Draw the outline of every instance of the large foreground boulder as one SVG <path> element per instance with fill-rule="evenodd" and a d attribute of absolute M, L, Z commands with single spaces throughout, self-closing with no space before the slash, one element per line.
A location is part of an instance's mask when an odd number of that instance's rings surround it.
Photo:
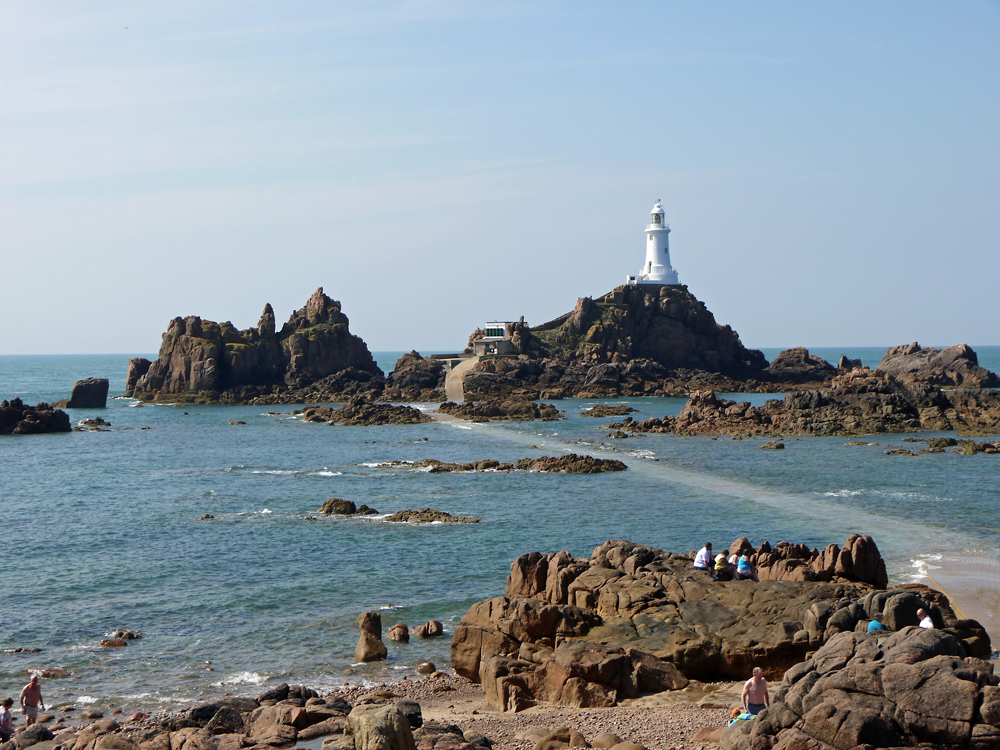
<path fill-rule="evenodd" d="M 1000 748 L 1000 681 L 991 663 L 967 655 L 964 646 L 950 633 L 910 626 L 890 635 L 846 632 L 833 636 L 811 659 L 786 672 L 780 687 L 773 695 L 771 705 L 752 722 L 738 722 L 723 733 L 721 745 L 728 750 L 810 749 L 815 750 L 847 750 L 860 747 Z"/>
<path fill-rule="evenodd" d="M 568 552 L 523 555 L 513 562 L 504 595 L 472 605 L 454 632 L 451 656 L 456 673 L 482 685 L 488 704 L 502 710 L 519 710 L 539 702 L 576 706 L 607 706 L 638 694 L 682 687 L 688 680 L 745 679 L 757 665 L 774 681 L 838 633 L 862 628 L 878 614 L 890 628 L 916 624 L 916 610 L 923 607 L 960 642 L 968 655 L 983 656 L 989 653 L 989 636 L 976 621 L 958 620 L 943 595 L 921 586 L 879 590 L 860 578 L 884 580 L 884 565 L 871 538 L 855 535 L 841 548 L 808 551 L 826 580 L 779 579 L 804 567 L 787 561 L 803 559 L 784 552 L 802 545 L 778 544 L 774 557 L 766 544 L 754 552 L 761 560 L 762 581 L 714 581 L 707 573 L 693 569 L 692 558 L 624 541 L 609 541 L 595 549 L 590 558 L 573 558 Z"/>
<path fill-rule="evenodd" d="M 994 388 L 1000 386 L 1000 376 L 980 366 L 976 352 L 964 343 L 943 348 L 921 347 L 915 342 L 907 345 L 888 348 L 876 371 L 891 375 L 902 383 L 923 383 L 947 387 L 978 388 Z"/>

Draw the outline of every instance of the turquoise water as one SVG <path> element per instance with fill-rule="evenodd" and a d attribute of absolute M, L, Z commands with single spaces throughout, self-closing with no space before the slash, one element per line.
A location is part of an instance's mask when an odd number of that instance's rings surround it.
<path fill-rule="evenodd" d="M 786 539 L 822 546 L 858 531 L 874 534 L 895 582 L 919 581 L 930 563 L 976 561 L 999 567 L 1000 504 L 995 501 L 1000 457 L 941 455 L 901 458 L 883 456 L 888 446 L 903 446 L 900 435 L 871 438 L 879 446 L 849 446 L 839 438 L 788 439 L 785 452 L 758 450 L 761 441 L 650 436 L 618 441 L 608 439 L 602 421 L 578 416 L 596 401 L 566 400 L 556 404 L 569 418 L 555 423 L 485 425 L 454 422 L 402 427 L 351 428 L 312 424 L 258 407 L 152 406 L 118 398 L 104 410 L 74 410 L 73 422 L 98 414 L 112 423 L 111 431 L 0 438 L 0 576 L 4 590 L 0 621 L 0 649 L 39 646 L 40 654 L 0 654 L 0 694 L 17 694 L 28 667 L 59 667 L 73 672 L 71 678 L 45 681 L 47 704 L 110 702 L 130 708 L 173 708 L 223 692 L 252 694 L 283 680 L 321 687 L 398 678 L 426 659 L 448 668 L 450 632 L 472 602 L 502 593 L 511 560 L 529 550 L 587 555 L 604 540 L 618 537 L 682 552 L 747 535 L 753 543 Z M 128 356 L 0 357 L 0 397 L 21 396 L 27 403 L 64 398 L 76 378 L 110 377 L 112 394 L 122 393 Z M 376 465 L 392 459 L 509 460 L 571 451 L 618 457 L 630 466 L 623 474 L 573 476 L 514 473 L 437 474 Z M 381 609 L 384 626 L 438 619 L 446 624 L 445 638 L 389 645 L 387 664 L 353 665 L 359 612 Z M 371 519 L 316 518 L 316 510 L 330 496 L 366 503 L 384 513 L 424 506 L 484 519 L 477 525 L 386 525 Z M 684 399 L 627 399 L 641 418 L 678 413 Z M 144 638 L 121 650 L 99 649 L 98 642 L 118 627 L 141 630 Z M 1000 347 L 977 347 L 982 365 L 1000 370 Z M 845 354 L 876 363 L 884 350 L 844 350 Z M 385 371 L 399 352 L 376 356 Z"/>

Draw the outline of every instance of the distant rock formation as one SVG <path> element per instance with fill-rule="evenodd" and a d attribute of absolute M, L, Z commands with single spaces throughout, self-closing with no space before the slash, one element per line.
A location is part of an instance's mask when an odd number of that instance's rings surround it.
<path fill-rule="evenodd" d="M 65 412 L 53 408 L 45 402 L 40 402 L 34 406 L 24 404 L 20 398 L 15 397 L 9 401 L 5 400 L 0 403 L 0 435 L 21 435 L 64 432 L 68 432 L 72 430 L 69 417 Z"/>
<path fill-rule="evenodd" d="M 820 383 L 829 381 L 838 371 L 831 364 L 819 357 L 810 354 L 804 346 L 783 350 L 767 368 L 768 375 L 776 382 L 789 384 Z"/>
<path fill-rule="evenodd" d="M 399 460 L 393 460 L 378 465 L 382 467 L 418 467 L 427 468 L 429 474 L 437 474 L 458 472 L 495 471 L 501 472 L 522 471 L 541 473 L 558 473 L 587 474 L 622 471 L 627 470 L 627 465 L 617 459 L 605 459 L 571 453 L 557 457 L 524 458 L 514 462 L 502 463 L 494 459 L 488 459 L 465 463 L 445 462 L 430 458 L 414 462 Z"/>
<path fill-rule="evenodd" d="M 903 383 L 925 383 L 938 386 L 971 388 L 1000 387 L 1000 376 L 979 366 L 977 353 L 964 343 L 939 349 L 930 347 L 922 348 L 916 342 L 907 345 L 888 348 L 876 371 L 891 375 Z"/>
<path fill-rule="evenodd" d="M 505 594 L 473 605 L 455 629 L 452 642 L 452 665 L 458 674 L 483 685 L 486 701 L 496 709 L 518 711 L 540 702 L 582 707 L 610 706 L 641 693 L 683 688 L 689 679 L 745 679 L 756 665 L 773 681 L 841 633 L 864 629 L 876 614 L 894 629 L 914 624 L 918 607 L 928 610 L 938 627 L 951 634 L 966 656 L 987 658 L 992 647 L 987 632 L 974 620 L 958 620 L 944 595 L 924 587 L 875 588 L 855 576 L 879 580 L 885 568 L 871 537 L 853 536 L 837 555 L 829 582 L 791 580 L 782 574 L 782 560 L 794 559 L 777 554 L 770 568 L 776 578 L 753 581 L 714 581 L 707 573 L 693 569 L 692 558 L 621 540 L 604 542 L 587 558 L 574 558 L 568 552 L 524 554 L 512 563 Z M 826 550 L 815 559 L 826 559 Z"/>
<path fill-rule="evenodd" d="M 454 516 L 444 511 L 427 508 L 422 508 L 416 511 L 412 510 L 405 510 L 399 511 L 385 518 L 384 522 L 417 524 L 438 523 L 479 523 L 481 518 Z"/>
<path fill-rule="evenodd" d="M 713 391 L 695 391 L 677 417 L 652 418 L 638 423 L 628 419 L 607 426 L 612 429 L 640 432 L 698 435 L 719 435 L 776 437 L 794 435 L 823 435 L 856 436 L 877 433 L 894 433 L 926 430 L 941 431 L 957 430 L 962 434 L 996 434 L 1000 429 L 1000 393 L 991 389 L 945 391 L 923 384 L 904 385 L 891 376 L 863 368 L 836 377 L 827 389 L 788 393 L 783 400 L 772 399 L 757 408 L 749 403 L 720 399 Z"/>
<path fill-rule="evenodd" d="M 171 320 L 155 363 L 138 357 L 130 361 L 126 381 L 126 395 L 151 400 L 201 400 L 237 403 L 284 403 L 316 393 L 353 393 L 374 389 L 380 391 L 384 378 L 363 340 L 350 333 L 348 317 L 341 312 L 341 303 L 329 298 L 320 287 L 301 309 L 293 313 L 278 333 L 275 329 L 275 318 L 270 303 L 266 305 L 257 327 L 239 331 L 228 322 L 220 324 L 193 316 Z"/>
<path fill-rule="evenodd" d="M 692 382 L 733 390 L 766 390 L 774 388 L 768 382 L 767 361 L 759 351 L 746 349 L 730 326 L 719 326 L 711 312 L 684 286 L 634 286 L 622 286 L 599 298 L 580 298 L 573 311 L 542 325 L 530 327 L 521 320 L 509 326 L 509 334 L 518 359 L 485 359 L 464 376 L 465 398 L 486 399 L 520 394 L 544 398 L 569 397 L 612 397 L 626 395 L 686 395 Z M 470 336 L 470 345 L 486 333 L 479 329 Z"/>
<path fill-rule="evenodd" d="M 404 355 L 397 361 L 393 370 L 387 378 L 383 398 L 389 400 L 412 401 L 440 401 L 444 399 L 446 373 L 443 363 L 439 360 L 422 357 L 416 350 Z"/>

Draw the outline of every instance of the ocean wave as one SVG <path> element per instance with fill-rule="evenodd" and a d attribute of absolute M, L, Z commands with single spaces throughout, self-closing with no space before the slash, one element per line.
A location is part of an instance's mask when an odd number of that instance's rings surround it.
<path fill-rule="evenodd" d="M 228 675 L 218 682 L 212 684 L 213 687 L 221 687 L 229 685 L 261 685 L 267 681 L 269 677 L 253 671 L 242 671 Z"/>
<path fill-rule="evenodd" d="M 337 471 L 323 470 L 321 471 L 309 472 L 306 476 L 322 476 L 326 477 L 337 476 L 343 476 L 343 472 Z"/>
<path fill-rule="evenodd" d="M 300 473 L 295 470 L 275 470 L 271 469 L 265 470 L 261 469 L 259 470 L 252 470 L 251 473 L 254 474 L 281 475 L 294 475 Z"/>
<path fill-rule="evenodd" d="M 87 704 L 85 705 L 93 704 L 97 702 L 97 698 L 91 696 L 85 695 L 80 696 L 76 697 L 75 702 L 79 704 Z"/>
<path fill-rule="evenodd" d="M 851 490 L 843 489 L 839 490 L 831 491 L 820 493 L 823 497 L 852 497 L 865 494 L 868 491 L 862 490 Z"/>

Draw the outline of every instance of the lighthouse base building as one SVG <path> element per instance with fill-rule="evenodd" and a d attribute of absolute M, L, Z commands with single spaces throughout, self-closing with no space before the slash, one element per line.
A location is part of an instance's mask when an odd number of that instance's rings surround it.
<path fill-rule="evenodd" d="M 677 273 L 671 266 L 669 252 L 669 237 L 670 229 L 665 220 L 665 211 L 658 201 L 651 211 L 650 222 L 645 231 L 647 237 L 645 263 L 638 275 L 627 277 L 627 285 L 680 285 Z"/>

